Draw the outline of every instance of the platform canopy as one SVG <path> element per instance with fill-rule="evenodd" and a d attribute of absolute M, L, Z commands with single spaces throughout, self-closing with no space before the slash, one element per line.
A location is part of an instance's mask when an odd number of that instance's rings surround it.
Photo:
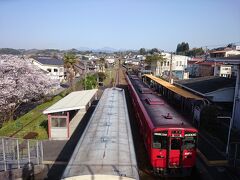
<path fill-rule="evenodd" d="M 91 100 L 95 95 L 97 93 L 97 89 L 91 89 L 93 90 L 76 91 L 71 93 L 44 111 L 43 110 L 43 114 L 55 113 L 58 112 L 69 111 L 74 110 L 85 109 L 86 106 Z"/>
<path fill-rule="evenodd" d="M 188 91 L 174 85 L 159 78 L 149 74 L 148 74 L 143 75 L 150 79 L 161 85 L 177 94 L 185 98 L 193 99 L 198 100 L 204 99 L 203 98 Z"/>

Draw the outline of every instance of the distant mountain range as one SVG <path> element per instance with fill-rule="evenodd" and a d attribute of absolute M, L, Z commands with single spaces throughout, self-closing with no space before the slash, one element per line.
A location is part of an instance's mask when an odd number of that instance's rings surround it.
<path fill-rule="evenodd" d="M 119 50 L 109 47 L 104 47 L 99 49 L 95 49 L 86 47 L 79 47 L 81 48 L 76 48 L 80 51 L 86 51 L 99 52 L 103 52 L 110 53 L 118 51 Z"/>
<path fill-rule="evenodd" d="M 116 49 L 109 47 L 105 47 L 97 49 L 85 47 L 81 47 L 79 48 L 74 48 L 66 50 L 52 49 L 22 49 L 4 48 L 0 48 L 0 54 L 12 54 L 16 55 L 25 54 L 41 54 L 52 55 L 57 53 L 63 53 L 71 51 L 72 52 L 78 53 L 82 51 L 86 51 L 99 52 L 110 53 L 117 52 L 130 51 L 134 52 L 138 50 L 122 49 Z"/>
<path fill-rule="evenodd" d="M 120 52 L 125 51 L 134 51 L 134 52 L 139 50 L 127 49 L 117 49 L 109 47 L 105 47 L 97 49 L 90 48 L 86 47 L 79 47 L 81 48 L 76 48 L 80 51 L 88 51 L 97 52 L 101 52 L 110 53 L 117 52 L 122 51 Z"/>

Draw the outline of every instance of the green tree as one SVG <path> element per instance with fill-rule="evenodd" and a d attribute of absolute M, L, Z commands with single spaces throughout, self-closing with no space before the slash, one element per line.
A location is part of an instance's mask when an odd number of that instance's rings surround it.
<path fill-rule="evenodd" d="M 105 64 L 105 58 L 103 57 L 101 57 L 98 62 L 99 66 L 101 72 L 104 72 Z"/>
<path fill-rule="evenodd" d="M 97 87 L 97 79 L 96 75 L 90 75 L 88 76 L 84 79 L 83 79 L 82 83 L 85 90 L 93 89 Z"/>
<path fill-rule="evenodd" d="M 150 50 L 149 53 L 152 54 L 156 53 L 160 53 L 160 51 L 156 48 L 154 48 Z"/>
<path fill-rule="evenodd" d="M 145 62 L 146 64 L 150 65 L 152 71 L 155 72 L 156 72 L 157 64 L 157 63 L 161 64 L 162 62 L 166 61 L 166 57 L 165 59 L 161 54 L 152 54 L 154 55 L 150 55 L 146 57 Z"/>
<path fill-rule="evenodd" d="M 139 51 L 140 56 L 141 55 L 145 55 L 146 53 L 146 49 L 145 48 L 141 48 Z"/>
<path fill-rule="evenodd" d="M 185 54 L 192 57 L 194 57 L 204 55 L 205 52 L 204 51 L 202 48 L 194 48 L 190 50 Z"/>
<path fill-rule="evenodd" d="M 103 82 L 106 78 L 106 74 L 102 72 L 99 72 L 96 74 L 99 80 L 99 82 Z"/>
<path fill-rule="evenodd" d="M 177 45 L 176 54 L 181 55 L 186 55 L 189 50 L 189 44 L 184 42 L 181 43 Z"/>
<path fill-rule="evenodd" d="M 156 54 L 152 55 L 146 56 L 145 62 L 150 65 L 152 63 L 156 63 L 158 61 L 162 62 L 166 60 L 161 54 Z"/>
<path fill-rule="evenodd" d="M 73 80 L 75 76 L 75 71 L 74 66 L 77 62 L 77 59 L 75 54 L 73 53 L 68 53 L 64 54 L 64 67 L 66 70 L 67 75 L 67 79 L 71 87 L 73 88 Z"/>

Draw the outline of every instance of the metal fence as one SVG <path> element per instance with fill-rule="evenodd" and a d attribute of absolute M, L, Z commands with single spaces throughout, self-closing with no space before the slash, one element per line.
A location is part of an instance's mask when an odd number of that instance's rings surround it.
<path fill-rule="evenodd" d="M 41 164 L 43 160 L 43 146 L 41 141 L 33 140 L 21 139 L 5 137 L 0 137 L 0 171 L 4 171 L 12 169 L 15 169 L 24 167 L 24 165 L 31 163 L 31 164 L 36 165 Z"/>

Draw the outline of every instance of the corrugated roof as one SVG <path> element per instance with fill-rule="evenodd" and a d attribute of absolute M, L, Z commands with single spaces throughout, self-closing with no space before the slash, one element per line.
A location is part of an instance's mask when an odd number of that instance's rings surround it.
<path fill-rule="evenodd" d="M 126 103 L 124 90 L 119 88 L 106 88 L 93 114 L 78 143 L 66 168 L 62 178 L 68 179 L 70 177 L 78 177 L 84 179 L 85 175 L 91 175 L 91 178 L 96 179 L 100 179 L 99 175 L 108 175 L 104 178 L 109 179 L 113 176 L 117 176 L 119 180 L 123 177 L 127 177 L 135 179 L 138 179 L 136 158 L 133 144 L 130 124 L 128 114 L 127 104 Z"/>
<path fill-rule="evenodd" d="M 97 89 L 91 89 L 93 90 L 76 91 L 71 93 L 44 111 L 43 110 L 43 114 L 47 114 L 51 113 L 67 111 L 80 109 L 85 108 L 85 107 L 94 96 L 97 92 Z"/>
<path fill-rule="evenodd" d="M 200 100 L 198 99 L 203 99 L 203 98 L 185 90 L 179 87 L 173 85 L 168 82 L 165 81 L 152 75 L 147 74 L 143 75 L 149 78 L 159 84 L 181 96 L 186 98 Z"/>

